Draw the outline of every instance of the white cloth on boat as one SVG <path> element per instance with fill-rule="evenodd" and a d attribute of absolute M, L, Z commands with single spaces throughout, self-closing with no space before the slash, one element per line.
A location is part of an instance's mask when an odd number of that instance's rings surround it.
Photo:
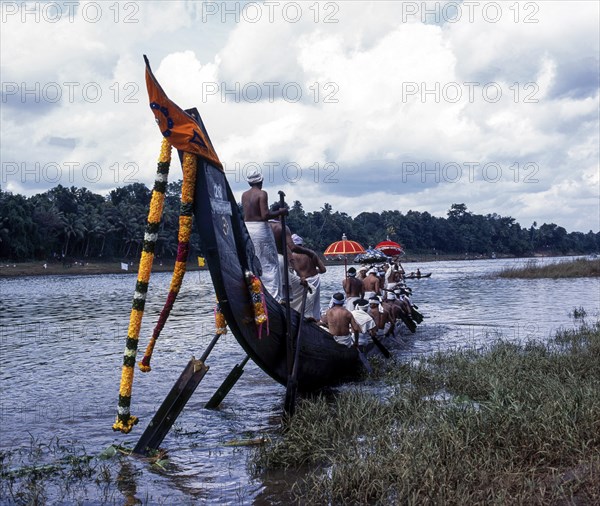
<path fill-rule="evenodd" d="M 288 268 L 288 277 L 290 285 L 290 290 L 289 294 L 290 300 L 290 307 L 299 312 L 301 311 L 303 293 L 304 288 L 301 283 L 301 279 L 292 268 Z M 309 291 L 307 294 L 304 317 L 314 317 L 318 320 L 320 319 L 320 313 L 315 317 L 313 311 L 317 291 L 313 285 L 309 282 L 312 292 Z M 282 280 L 282 286 L 285 286 L 286 280 L 284 273 L 284 260 L 283 255 L 278 255 L 279 264 Z M 282 289 L 282 299 L 284 296 L 285 290 Z"/>
<path fill-rule="evenodd" d="M 365 291 L 363 298 L 367 300 L 368 300 L 372 297 L 376 295 L 374 291 Z"/>
<path fill-rule="evenodd" d="M 354 346 L 354 340 L 353 335 L 349 334 L 345 336 L 333 336 L 334 340 L 340 344 L 350 347 Z"/>
<path fill-rule="evenodd" d="M 280 272 L 275 239 L 271 228 L 267 221 L 258 221 L 256 222 L 246 222 L 245 224 L 253 243 L 256 255 L 261 263 L 262 271 L 260 278 L 265 288 L 273 298 L 279 302 L 282 296 L 282 289 Z"/>
<path fill-rule="evenodd" d="M 351 311 L 354 318 L 360 328 L 359 337 L 359 345 L 367 345 L 370 341 L 369 331 L 377 326 L 374 320 L 368 313 L 360 309 L 356 309 Z"/>
<path fill-rule="evenodd" d="M 347 297 L 345 306 L 349 311 L 353 311 L 355 309 L 354 307 L 354 303 L 355 301 L 360 299 L 360 297 L 356 296 L 352 297 Z"/>
<path fill-rule="evenodd" d="M 390 322 L 386 322 L 383 329 L 377 329 L 377 331 L 376 336 L 380 338 L 384 338 L 387 333 L 388 333 L 390 329 L 392 324 Z"/>
<path fill-rule="evenodd" d="M 321 315 L 321 307 L 320 303 L 321 289 L 321 285 L 320 274 L 318 273 L 311 277 L 306 278 L 306 280 L 313 289 L 313 293 L 311 299 L 311 305 L 310 307 L 312 316 L 317 320 L 319 320 Z M 306 308 L 308 312 L 309 307 L 308 298 Z"/>

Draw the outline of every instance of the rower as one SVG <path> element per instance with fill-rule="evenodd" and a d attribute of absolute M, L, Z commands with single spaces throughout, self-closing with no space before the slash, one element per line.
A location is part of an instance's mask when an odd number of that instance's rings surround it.
<path fill-rule="evenodd" d="M 319 320 L 321 315 L 320 300 L 320 274 L 325 273 L 327 269 L 318 255 L 313 251 L 305 247 L 302 237 L 293 233 L 291 237 L 294 244 L 294 248 L 292 254 L 293 266 L 298 275 L 306 281 L 312 289 L 313 293 L 311 300 L 306 302 L 306 313 L 312 312 L 312 316 L 315 320 Z"/>
<path fill-rule="evenodd" d="M 345 299 L 344 294 L 337 292 L 332 297 L 330 303 L 330 307 L 322 318 L 321 323 L 328 327 L 328 331 L 333 337 L 336 342 L 351 347 L 355 345 L 354 341 L 353 333 L 362 331 L 360 327 L 354 318 L 351 312 L 344 307 L 345 303 Z"/>
<path fill-rule="evenodd" d="M 376 323 L 372 316 L 368 313 L 369 307 L 369 302 L 364 299 L 360 298 L 354 301 L 354 308 L 351 312 L 355 320 L 360 327 L 360 332 L 358 336 L 358 345 L 362 347 L 366 346 L 371 341 L 370 334 L 372 330 L 376 328 Z"/>
<path fill-rule="evenodd" d="M 368 272 L 366 277 L 363 281 L 364 293 L 364 297 L 368 299 L 369 298 L 380 294 L 380 283 L 379 279 L 377 275 L 377 271 L 375 268 L 371 268 Z"/>
<path fill-rule="evenodd" d="M 351 311 L 355 310 L 354 309 L 354 305 L 355 301 L 364 297 L 364 286 L 361 280 L 356 279 L 356 270 L 354 267 L 350 267 L 347 272 L 347 277 L 343 280 L 342 285 L 344 290 L 346 294 L 346 308 Z"/>
<path fill-rule="evenodd" d="M 389 312 L 381 304 L 379 297 L 374 296 L 369 299 L 369 313 L 376 323 L 376 328 L 371 331 L 378 337 L 387 337 L 394 333 L 394 323 Z"/>

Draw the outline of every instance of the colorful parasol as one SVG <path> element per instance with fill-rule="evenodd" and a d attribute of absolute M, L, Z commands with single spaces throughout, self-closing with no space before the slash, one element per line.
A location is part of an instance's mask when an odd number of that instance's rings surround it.
<path fill-rule="evenodd" d="M 379 243 L 375 247 L 375 249 L 381 251 L 386 255 L 391 257 L 400 255 L 404 254 L 403 248 L 399 243 L 392 241 L 388 239 Z"/>
<path fill-rule="evenodd" d="M 344 233 L 341 241 L 337 241 L 329 245 L 324 252 L 324 256 L 343 256 L 344 258 L 345 272 L 347 267 L 347 255 L 354 255 L 365 252 L 365 248 L 356 241 L 348 240 Z"/>
<path fill-rule="evenodd" d="M 389 257 L 384 253 L 380 250 L 368 248 L 365 252 L 361 253 L 355 257 L 354 261 L 355 263 L 370 264 L 384 263 L 388 261 Z"/>

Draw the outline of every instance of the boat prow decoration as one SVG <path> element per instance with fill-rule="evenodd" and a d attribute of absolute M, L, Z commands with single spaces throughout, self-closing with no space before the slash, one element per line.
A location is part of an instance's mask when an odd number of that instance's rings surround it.
<path fill-rule="evenodd" d="M 148 58 L 144 55 L 146 70 L 145 79 L 151 108 L 162 135 L 169 140 L 169 143 L 179 151 L 195 154 L 210 162 L 214 166 L 222 170 L 222 166 L 200 117 L 196 110 L 194 116 L 183 110 L 168 97 L 152 72 Z"/>
<path fill-rule="evenodd" d="M 247 270 L 259 276 L 261 272 L 260 263 L 255 254 L 253 245 L 215 150 L 197 109 L 182 110 L 168 98 L 153 75 L 147 61 L 147 81 L 151 106 L 164 136 L 166 125 L 170 133 L 167 137 L 179 151 L 191 151 L 198 156 L 194 211 L 196 228 L 200 236 L 206 261 L 221 309 L 234 336 L 253 361 L 275 380 L 285 386 L 287 379 L 285 313 L 281 305 L 265 291 L 265 302 L 269 320 L 269 333 L 260 339 L 260 330 L 255 321 L 252 300 L 245 274 Z M 313 390 L 358 376 L 360 368 L 356 350 L 337 343 L 329 333 L 314 323 L 305 322 L 303 326 L 302 341 L 298 375 L 299 390 Z M 299 313 L 292 310 L 292 336 L 296 333 L 300 318 Z M 204 141 L 202 147 L 195 142 L 199 137 Z M 173 123 L 164 123 L 167 117 L 173 119 Z"/>

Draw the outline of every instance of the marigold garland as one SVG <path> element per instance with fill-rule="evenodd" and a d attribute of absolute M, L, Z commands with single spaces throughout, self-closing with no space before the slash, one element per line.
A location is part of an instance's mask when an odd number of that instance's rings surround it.
<path fill-rule="evenodd" d="M 249 271 L 246 271 L 246 278 L 247 282 L 249 285 L 250 293 L 253 305 L 255 322 L 258 327 L 258 335 L 259 339 L 262 338 L 262 334 L 263 324 L 267 323 L 267 336 L 269 333 L 269 324 L 267 307 L 262 284 L 259 278 Z"/>
<path fill-rule="evenodd" d="M 193 217 L 192 210 L 196 176 L 196 156 L 186 152 L 183 157 L 182 167 L 183 171 L 183 181 L 181 193 L 181 198 L 178 239 L 178 248 L 175 266 L 167 299 L 154 329 L 143 357 L 139 364 L 140 371 L 147 372 L 151 370 L 150 362 L 156 342 L 168 318 L 180 289 L 186 270 L 188 256 L 190 247 L 189 243 L 192 230 Z"/>
<path fill-rule="evenodd" d="M 138 421 L 138 418 L 130 414 L 130 408 L 134 368 L 142 319 L 154 255 L 154 250 L 163 209 L 168 175 L 171 159 L 171 145 L 165 137 L 162 142 L 154 188 L 152 195 L 144 239 L 143 249 L 138 270 L 138 275 L 132 305 L 124 355 L 118 402 L 117 418 L 113 426 L 113 430 L 128 433 Z"/>
<path fill-rule="evenodd" d="M 216 334 L 223 335 L 227 333 L 227 326 L 226 321 L 220 304 L 217 300 L 217 302 L 214 313 L 215 318 Z"/>

